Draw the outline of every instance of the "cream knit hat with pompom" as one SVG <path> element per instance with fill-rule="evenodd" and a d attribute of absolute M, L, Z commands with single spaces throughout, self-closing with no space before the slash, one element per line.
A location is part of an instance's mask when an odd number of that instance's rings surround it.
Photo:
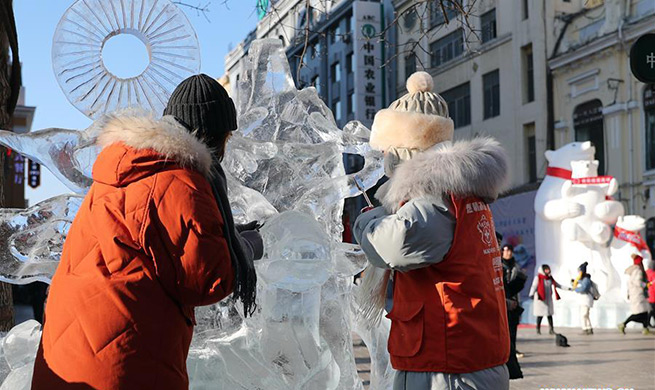
<path fill-rule="evenodd" d="M 388 109 L 382 109 L 376 115 L 373 123 L 370 144 L 374 149 L 385 151 L 392 147 L 425 150 L 438 143 L 453 139 L 454 123 L 449 117 L 447 103 L 439 94 L 432 92 L 434 86 L 432 77 L 428 72 L 420 71 L 411 75 L 407 81 L 408 94 L 393 102 Z"/>

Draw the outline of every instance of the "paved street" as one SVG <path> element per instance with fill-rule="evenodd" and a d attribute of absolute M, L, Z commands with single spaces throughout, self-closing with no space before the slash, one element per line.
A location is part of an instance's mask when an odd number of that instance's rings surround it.
<path fill-rule="evenodd" d="M 594 336 L 581 336 L 578 328 L 562 328 L 557 330 L 566 336 L 571 347 L 567 348 L 555 346 L 554 336 L 543 335 L 537 336 L 533 328 L 520 328 L 518 339 L 518 349 L 526 355 L 520 361 L 525 378 L 520 380 L 511 381 L 511 390 L 535 390 L 551 388 L 603 388 L 615 390 L 622 388 L 638 390 L 655 390 L 655 336 L 642 336 L 640 329 L 627 329 L 627 335 L 622 335 L 616 330 L 596 330 Z M 356 344 L 360 341 L 355 339 L 355 352 L 359 371 L 365 385 L 368 385 L 370 364 L 366 348 Z"/>

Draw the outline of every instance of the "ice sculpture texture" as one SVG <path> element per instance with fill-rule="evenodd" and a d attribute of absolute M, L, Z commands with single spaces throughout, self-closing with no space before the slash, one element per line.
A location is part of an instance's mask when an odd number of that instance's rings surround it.
<path fill-rule="evenodd" d="M 141 107 L 156 113 L 162 113 L 170 94 L 183 79 L 198 72 L 200 68 L 199 46 L 195 31 L 182 11 L 169 0 L 78 0 L 65 12 L 56 29 L 53 40 L 52 59 L 55 75 L 65 95 L 73 105 L 90 118 L 97 119 L 104 113 L 130 107 Z M 105 65 L 102 55 L 104 46 L 109 39 L 120 34 L 130 34 L 141 40 L 146 48 L 150 62 L 145 70 L 139 75 L 125 79 L 112 74 Z"/>
<path fill-rule="evenodd" d="M 235 219 L 241 222 L 254 219 L 267 220 L 262 232 L 265 242 L 265 256 L 256 266 L 260 282 L 258 288 L 258 309 L 254 316 L 246 318 L 237 304 L 229 299 L 218 304 L 196 309 L 197 324 L 187 364 L 192 389 L 362 389 L 353 352 L 351 331 L 358 332 L 369 348 L 371 355 L 371 389 L 392 389 L 393 374 L 386 349 L 386 342 L 390 324 L 386 318 L 374 329 L 353 322 L 353 276 L 366 266 L 366 258 L 356 245 L 341 243 L 342 224 L 341 217 L 344 199 L 358 194 L 352 175 L 345 175 L 342 152 L 365 156 L 365 167 L 357 174 L 369 189 L 383 176 L 382 155 L 368 147 L 369 130 L 357 122 L 350 122 L 342 131 L 338 128 L 331 113 L 312 87 L 299 91 L 294 86 L 284 50 L 279 40 L 264 40 L 251 43 L 246 71 L 239 84 L 239 130 L 231 140 L 223 163 L 229 183 L 229 195 Z M 93 146 L 96 124 L 81 133 L 51 129 L 18 137 L 0 132 L 0 143 L 12 144 L 15 149 L 42 163 L 65 180 L 68 186 L 77 193 L 84 194 L 90 183 L 90 168 L 98 152 Z M 67 196 L 38 204 L 28 211 L 6 210 L 2 220 L 18 219 L 26 212 L 39 213 L 59 205 L 53 216 L 72 218 L 79 196 Z M 8 269 L 6 279 L 15 283 L 22 276 L 11 271 L 17 261 L 31 268 L 42 259 L 34 256 L 33 246 L 24 246 L 20 252 L 23 257 L 2 256 L 2 270 Z M 48 258 L 57 260 L 66 230 L 63 224 L 47 241 L 54 249 Z M 11 235 L 31 229 L 54 229 L 49 219 L 26 227 L 10 227 Z M 11 238 L 4 233 L 0 237 L 11 248 Z"/>

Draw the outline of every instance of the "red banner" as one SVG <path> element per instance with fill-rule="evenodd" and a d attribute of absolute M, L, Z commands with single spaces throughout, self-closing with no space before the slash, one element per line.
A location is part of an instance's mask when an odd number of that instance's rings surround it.
<path fill-rule="evenodd" d="M 629 243 L 639 250 L 642 251 L 648 251 L 649 254 L 650 252 L 647 244 L 640 234 L 623 229 L 615 225 L 614 232 L 614 237 L 621 240 Z"/>

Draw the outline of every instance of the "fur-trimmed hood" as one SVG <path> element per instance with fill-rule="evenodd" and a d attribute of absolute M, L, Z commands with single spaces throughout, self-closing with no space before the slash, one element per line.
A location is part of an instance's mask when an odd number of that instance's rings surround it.
<path fill-rule="evenodd" d="M 106 115 L 100 122 L 97 143 L 102 149 L 116 143 L 122 143 L 137 150 L 147 149 L 152 150 L 166 159 L 174 161 L 182 167 L 196 169 L 208 177 L 211 172 L 213 160 L 211 149 L 172 116 L 165 116 L 158 120 L 146 115 L 131 113 Z"/>
<path fill-rule="evenodd" d="M 505 188 L 508 180 L 508 161 L 505 151 L 496 140 L 486 137 L 481 137 L 470 140 L 465 140 L 454 142 L 444 142 L 420 153 L 410 160 L 403 162 L 396 168 L 392 177 L 378 190 L 376 197 L 389 212 L 396 212 L 401 203 L 415 198 L 427 196 L 441 196 L 445 194 L 451 194 L 455 196 L 477 196 L 488 201 L 494 201 Z"/>

